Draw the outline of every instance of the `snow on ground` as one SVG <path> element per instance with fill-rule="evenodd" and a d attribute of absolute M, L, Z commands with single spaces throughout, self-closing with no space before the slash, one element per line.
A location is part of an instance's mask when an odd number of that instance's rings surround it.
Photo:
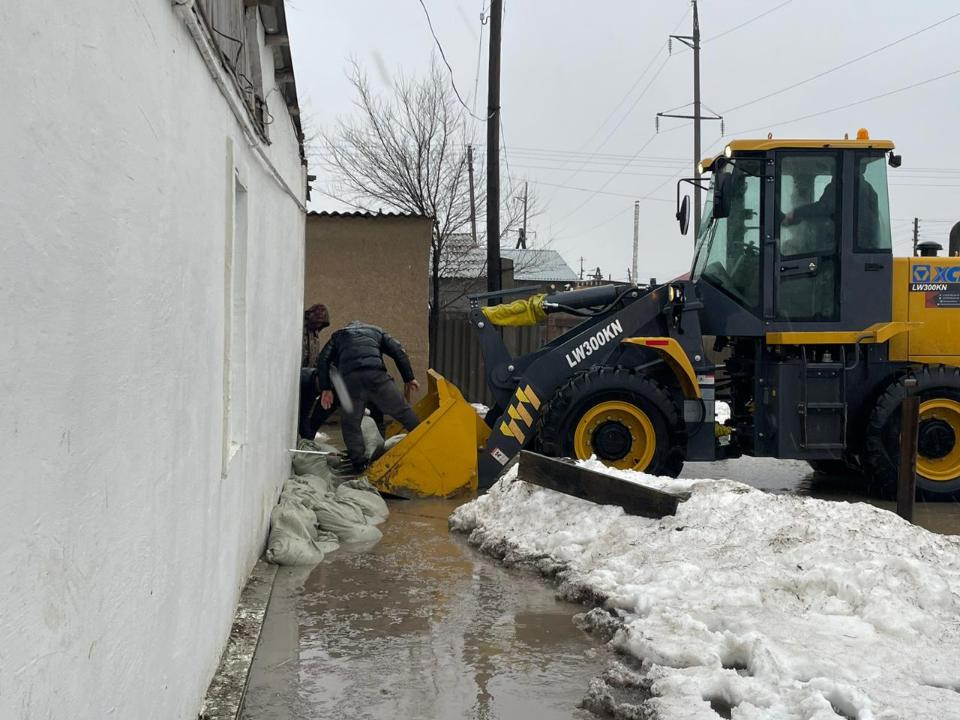
<path fill-rule="evenodd" d="M 599 605 L 579 618 L 588 629 L 611 632 L 614 647 L 636 660 L 631 668 L 618 664 L 592 683 L 588 706 L 601 706 L 621 717 L 654 718 L 824 719 L 831 718 L 937 720 L 960 717 L 960 538 L 932 534 L 874 506 L 764 493 L 731 481 L 674 480 L 615 470 L 618 476 L 662 489 L 691 493 L 674 517 L 654 520 L 623 515 L 621 508 L 594 504 L 518 481 L 516 467 L 485 495 L 457 509 L 449 520 L 452 529 L 468 533 L 470 542 L 509 563 L 529 562 L 557 578 L 564 595 Z M 611 473 L 594 460 L 584 465 Z"/>

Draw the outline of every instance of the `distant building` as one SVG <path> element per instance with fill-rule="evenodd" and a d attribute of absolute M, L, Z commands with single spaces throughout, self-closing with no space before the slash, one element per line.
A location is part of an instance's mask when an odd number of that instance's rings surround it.
<path fill-rule="evenodd" d="M 357 320 L 381 326 L 402 343 L 410 356 L 414 371 L 426 390 L 425 381 L 429 355 L 428 320 L 428 272 L 433 221 L 430 217 L 396 213 L 334 212 L 312 212 L 307 216 L 304 307 L 320 302 L 327 306 L 331 316 L 332 329 L 321 333 L 321 343 L 329 337 L 331 331 Z M 393 371 L 393 364 L 388 362 L 388 368 Z"/>
<path fill-rule="evenodd" d="M 0 302 L 4 338 L 0 345 L 0 475 L 3 479 L 0 526 L 4 578 L 0 585 L 0 718 L 195 720 L 231 628 L 239 593 L 264 546 L 271 512 L 288 471 L 295 436 L 303 293 L 303 249 L 306 184 L 298 106 L 282 0 L 162 0 L 98 3 L 33 0 L 4 4 L 0 60 L 6 72 L 0 139 L 0 216 L 3 220 Z"/>
<path fill-rule="evenodd" d="M 486 248 L 474 244 L 470 235 L 457 234 L 448 241 L 446 257 L 441 267 L 440 303 L 442 312 L 465 312 L 469 306 L 467 295 L 486 291 Z M 500 250 L 502 260 L 506 266 L 512 265 L 512 279 L 508 267 L 504 267 L 504 286 L 529 287 L 546 291 L 565 289 L 578 281 L 578 275 L 566 262 L 556 250 L 545 248 L 518 249 L 505 247 Z"/>

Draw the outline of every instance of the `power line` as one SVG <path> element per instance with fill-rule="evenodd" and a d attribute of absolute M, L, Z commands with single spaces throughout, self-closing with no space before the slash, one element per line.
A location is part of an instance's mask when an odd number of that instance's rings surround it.
<path fill-rule="evenodd" d="M 702 42 L 703 44 L 711 42 L 736 31 L 780 9 L 793 1 L 791 0 L 785 0 L 785 1 L 735 26 L 723 31 L 718 34 L 705 39 Z M 688 47 L 685 47 L 677 52 L 678 55 L 692 50 Z"/>
<path fill-rule="evenodd" d="M 535 165 L 517 164 L 515 162 L 514 167 L 516 168 L 562 172 L 566 168 L 562 167 L 556 167 Z M 670 177 L 670 173 L 638 172 L 621 172 L 622 175 L 634 177 Z M 582 169 L 581 173 L 606 174 L 617 172 L 613 170 L 592 169 Z M 665 170 L 674 169 L 672 165 L 671 168 L 662 168 Z"/>
<path fill-rule="evenodd" d="M 774 7 L 742 23 L 711 37 L 707 38 L 702 42 L 708 43 L 718 39 L 736 31 L 780 9 L 793 1 L 791 0 L 785 0 L 785 1 Z"/>
<path fill-rule="evenodd" d="M 558 222 L 562 222 L 566 219 L 580 210 L 597 195 L 604 191 L 614 179 L 618 177 L 626 167 L 626 163 L 618 171 L 614 173 L 605 181 L 603 185 L 576 207 L 561 218 Z M 644 142 L 631 159 L 631 161 L 643 151 L 657 136 L 656 132 Z"/>
<path fill-rule="evenodd" d="M 503 151 L 504 164 L 505 166 L 511 197 L 514 193 L 514 183 L 510 171 L 510 167 L 507 152 L 507 147 L 501 114 L 500 119 L 501 147 Z"/>
<path fill-rule="evenodd" d="M 453 70 L 447 58 L 441 43 L 435 32 L 430 14 L 423 0 L 419 0 L 424 13 L 432 36 L 443 61 L 447 68 L 449 73 L 451 86 L 458 100 L 463 107 L 465 111 L 475 119 L 482 122 L 489 120 L 489 117 L 480 117 L 474 114 L 464 101 L 456 85 Z"/>
<path fill-rule="evenodd" d="M 473 104 L 472 113 L 476 113 L 476 106 L 482 57 L 483 39 L 483 29 L 486 24 L 484 21 L 486 8 L 486 1 L 482 0 L 482 4 L 480 18 L 480 28 L 478 44 L 478 51 L 475 78 L 475 82 L 473 94 Z"/>
<path fill-rule="evenodd" d="M 541 148 L 521 146 L 514 146 L 514 153 L 522 152 L 554 154 L 563 155 L 583 155 L 599 157 L 607 157 L 617 159 L 626 159 L 634 156 L 627 154 L 591 152 L 584 153 L 577 151 L 548 148 Z M 672 161 L 681 161 L 686 162 L 686 158 L 671 156 L 639 156 L 644 159 Z"/>
<path fill-rule="evenodd" d="M 538 185 L 544 185 L 561 189 L 585 192 L 590 192 L 597 194 L 635 199 L 645 199 L 662 202 L 670 202 L 669 200 L 656 198 L 639 197 L 635 194 L 622 193 L 571 186 L 557 183 L 551 183 L 539 180 L 534 180 L 533 182 Z"/>
<path fill-rule="evenodd" d="M 633 84 L 588 139 L 580 146 L 579 150 L 583 150 L 592 141 L 614 116 L 648 73 L 661 53 L 668 47 L 668 41 L 659 47 Z M 630 115 L 669 61 L 669 54 L 647 84 L 617 123 L 607 134 L 600 144 L 596 147 L 595 152 L 605 147 L 612 137 L 619 129 Z M 563 182 L 569 182 L 582 170 L 585 163 L 581 163 Z M 690 11 L 689 7 L 676 25 L 675 29 L 682 25 Z"/>
<path fill-rule="evenodd" d="M 830 74 L 892 47 L 960 16 L 959 12 L 935 23 L 868 52 L 864 54 L 790 85 L 723 111 L 722 114 L 727 114 L 770 98 L 776 96 Z"/>
<path fill-rule="evenodd" d="M 728 133 L 724 136 L 743 135 L 748 133 L 767 129 L 824 115 L 890 96 L 944 79 L 955 75 L 960 74 L 960 69 L 956 69 L 949 72 L 893 90 L 821 111 L 774 123 L 768 123 L 764 125 L 749 129 Z"/>

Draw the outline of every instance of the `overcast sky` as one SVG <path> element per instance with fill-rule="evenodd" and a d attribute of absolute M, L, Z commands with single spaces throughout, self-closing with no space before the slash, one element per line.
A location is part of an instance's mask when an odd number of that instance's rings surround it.
<path fill-rule="evenodd" d="M 680 235 L 674 220 L 675 177 L 692 173 L 692 130 L 681 120 L 665 120 L 655 134 L 654 115 L 692 101 L 692 55 L 676 42 L 670 57 L 664 42 L 669 34 L 690 34 L 691 17 L 688 0 L 595 0 L 506 0 L 503 27 L 502 92 L 503 145 L 513 186 L 534 185 L 545 210 L 529 223 L 535 242 L 558 249 L 573 269 L 598 267 L 616 279 L 625 279 L 632 254 L 633 200 L 640 197 L 640 278 L 668 279 L 689 269 L 692 239 Z M 874 138 L 892 138 L 903 155 L 903 167 L 891 173 L 891 197 L 895 251 L 907 255 L 913 216 L 921 217 L 921 238 L 945 242 L 951 221 L 960 220 L 960 153 L 956 144 L 960 122 L 960 16 L 822 77 L 737 110 L 742 105 L 876 50 L 960 12 L 958 0 L 864 0 L 838 2 L 834 0 L 704 0 L 700 3 L 702 99 L 706 106 L 725 117 L 725 138 L 718 122 L 704 122 L 702 155 L 718 153 L 730 137 L 838 137 L 866 126 Z M 436 50 L 419 0 L 287 0 L 287 15 L 301 105 L 312 127 L 326 126 L 354 109 L 345 70 L 351 56 L 366 68 L 379 91 L 390 92 L 385 79 L 398 70 L 413 74 L 427 70 Z M 481 0 L 424 0 L 462 96 L 471 105 L 479 63 Z M 483 28 L 477 115 L 486 107 L 487 27 Z M 949 74 L 955 74 L 901 92 L 814 117 L 798 119 Z M 313 208 L 339 209 L 336 203 L 315 192 Z M 330 183 L 322 167 L 314 167 L 321 189 Z"/>

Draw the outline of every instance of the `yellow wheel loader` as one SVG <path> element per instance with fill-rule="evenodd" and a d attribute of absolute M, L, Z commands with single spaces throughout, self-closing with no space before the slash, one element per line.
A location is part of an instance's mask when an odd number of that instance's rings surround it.
<path fill-rule="evenodd" d="M 892 141 L 874 140 L 862 129 L 853 140 L 735 140 L 720 155 L 700 163 L 707 197 L 689 278 L 649 287 L 613 285 L 524 298 L 507 304 L 483 307 L 490 294 L 473 296 L 470 322 L 478 333 L 488 382 L 496 402 L 483 428 L 471 435 L 465 415 L 455 430 L 438 420 L 424 434 L 434 433 L 450 451 L 452 481 L 416 480 L 444 495 L 449 488 L 489 487 L 524 448 L 555 457 L 596 458 L 610 466 L 676 476 L 685 460 L 703 461 L 747 455 L 807 460 L 815 469 L 850 470 L 887 489 L 895 483 L 899 447 L 900 403 L 912 391 L 920 400 L 918 488 L 927 497 L 948 497 L 960 491 L 960 258 L 940 257 L 930 248 L 920 257 L 893 258 L 886 168 L 900 166 Z M 531 354 L 513 358 L 504 345 L 496 325 L 537 323 L 556 311 L 583 316 L 581 324 Z M 689 197 L 680 198 L 681 185 L 702 180 L 679 181 L 677 219 L 686 234 L 690 214 Z M 388 464 L 396 480 L 404 465 L 390 458 L 411 435 L 374 466 L 374 475 Z M 722 426 L 715 421 L 716 401 L 728 402 L 732 416 Z M 498 301 L 518 291 L 496 293 Z"/>

